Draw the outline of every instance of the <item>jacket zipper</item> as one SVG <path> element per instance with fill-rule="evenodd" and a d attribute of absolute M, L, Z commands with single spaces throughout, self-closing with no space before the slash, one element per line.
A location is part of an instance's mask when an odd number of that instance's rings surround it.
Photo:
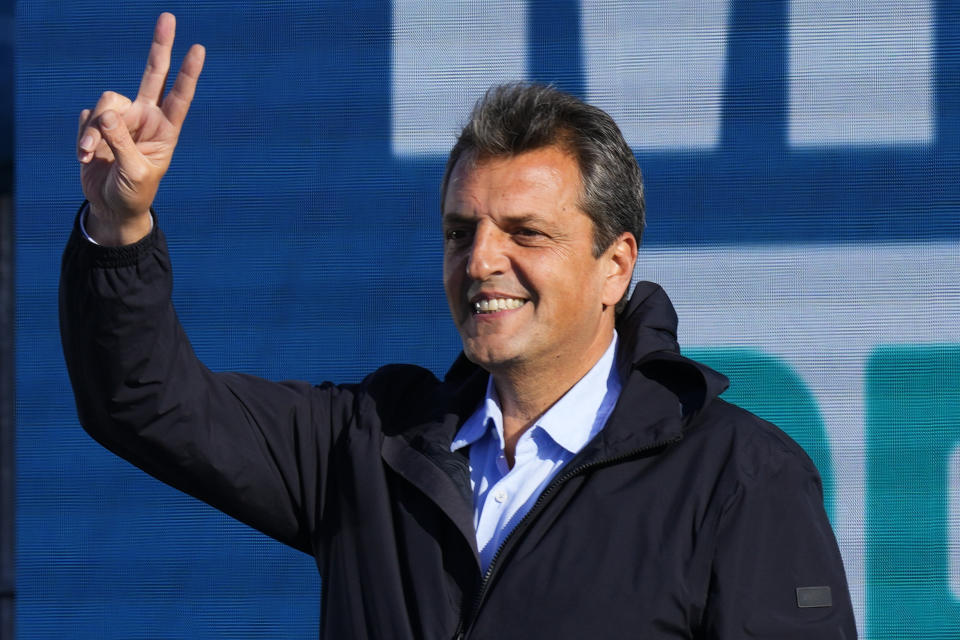
<path fill-rule="evenodd" d="M 583 464 L 569 470 L 553 481 L 541 494 L 528 512 L 501 543 L 491 560 L 490 564 L 481 582 L 480 589 L 474 598 L 466 616 L 462 617 L 452 640 L 463 640 L 466 636 L 466 632 L 475 620 L 476 616 L 489 588 L 490 579 L 493 574 L 502 551 L 513 538 L 521 533 L 525 526 L 541 507 L 552 493 L 568 480 L 590 469 L 617 463 L 649 451 L 676 443 L 684 437 L 680 435 L 671 439 L 660 441 L 612 458 L 603 459 Z"/>

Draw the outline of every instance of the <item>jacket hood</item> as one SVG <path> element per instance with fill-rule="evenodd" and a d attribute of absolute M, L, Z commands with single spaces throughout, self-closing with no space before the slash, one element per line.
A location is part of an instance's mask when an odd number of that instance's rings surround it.
<path fill-rule="evenodd" d="M 639 281 L 636 286 L 626 306 L 617 319 L 617 328 L 621 341 L 619 359 L 622 363 L 626 358 L 632 363 L 640 360 L 651 352 L 662 351 L 680 352 L 677 337 L 678 318 L 674 308 L 665 291 L 657 284 L 646 281 Z"/>
<path fill-rule="evenodd" d="M 663 287 L 651 282 L 639 281 L 626 307 L 616 321 L 621 343 L 618 353 L 617 366 L 624 381 L 630 380 L 634 372 L 639 372 L 644 377 L 665 387 L 680 400 L 681 415 L 688 419 L 700 411 L 730 385 L 725 376 L 704 365 L 681 355 L 677 338 L 678 316 Z"/>

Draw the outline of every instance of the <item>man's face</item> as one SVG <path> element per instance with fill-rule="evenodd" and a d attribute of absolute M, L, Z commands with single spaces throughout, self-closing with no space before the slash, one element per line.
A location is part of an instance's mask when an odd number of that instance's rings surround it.
<path fill-rule="evenodd" d="M 470 153 L 461 157 L 451 174 L 443 205 L 444 251 L 444 280 L 448 303 L 468 358 L 493 373 L 511 369 L 528 374 L 549 374 L 556 370 L 582 369 L 580 376 L 602 355 L 612 336 L 614 307 L 629 280 L 629 267 L 611 255 L 618 243 L 599 258 L 593 257 L 593 222 L 578 206 L 582 180 L 576 160 L 558 147 L 547 147 L 514 156 L 476 160 Z"/>

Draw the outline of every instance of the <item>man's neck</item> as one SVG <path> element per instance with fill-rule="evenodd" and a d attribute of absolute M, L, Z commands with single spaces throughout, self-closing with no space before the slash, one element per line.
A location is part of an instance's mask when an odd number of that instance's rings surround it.
<path fill-rule="evenodd" d="M 548 368 L 515 366 L 491 373 L 500 403 L 503 420 L 503 432 L 505 453 L 509 467 L 513 467 L 516 445 L 521 436 L 554 404 L 565 394 L 600 360 L 613 338 L 612 327 L 609 335 L 595 343 L 575 364 L 565 365 L 556 363 Z"/>

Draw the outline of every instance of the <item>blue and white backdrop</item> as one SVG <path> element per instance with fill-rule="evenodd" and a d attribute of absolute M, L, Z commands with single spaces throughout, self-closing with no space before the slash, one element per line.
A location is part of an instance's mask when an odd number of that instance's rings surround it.
<path fill-rule="evenodd" d="M 553 82 L 608 110 L 618 120 L 646 175 L 650 219 L 637 276 L 662 283 L 678 306 L 684 350 L 728 373 L 735 383 L 726 396 L 777 422 L 808 449 L 824 476 L 827 503 L 846 564 L 862 636 L 871 639 L 960 637 L 960 32 L 960 4 L 929 0 L 698 0 L 308 1 L 22 2 L 16 8 L 18 638 L 311 638 L 316 632 L 319 586 L 311 561 L 166 488 L 100 449 L 79 429 L 59 346 L 55 307 L 59 256 L 81 196 L 73 152 L 76 116 L 106 89 L 135 94 L 156 14 L 166 9 L 178 15 L 177 59 L 193 41 L 208 45 L 208 61 L 176 157 L 155 203 L 176 267 L 175 303 L 200 356 L 214 369 L 241 370 L 273 378 L 352 381 L 385 362 L 416 362 L 442 373 L 460 347 L 443 302 L 437 196 L 445 155 L 472 102 L 491 83 L 522 79 Z"/>

